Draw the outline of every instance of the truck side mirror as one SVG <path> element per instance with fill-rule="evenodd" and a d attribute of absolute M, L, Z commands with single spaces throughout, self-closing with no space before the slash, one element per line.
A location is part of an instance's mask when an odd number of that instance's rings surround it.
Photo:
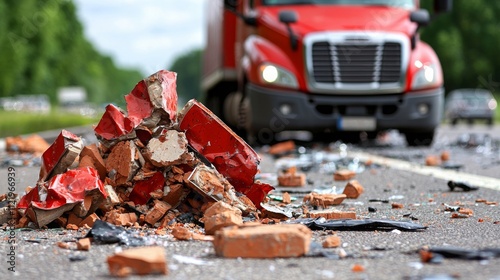
<path fill-rule="evenodd" d="M 298 21 L 298 17 L 295 11 L 288 11 L 284 10 L 286 11 L 280 11 L 279 16 L 279 20 L 287 26 L 288 33 L 289 33 L 292 50 L 296 50 L 298 45 L 298 39 L 296 35 L 294 34 L 292 29 L 290 25 L 291 23 L 295 23 Z"/>
<path fill-rule="evenodd" d="M 287 25 L 291 23 L 296 23 L 298 19 L 298 18 L 297 14 L 293 11 L 281 11 L 279 14 L 279 20 L 283 23 L 287 24 Z"/>
<path fill-rule="evenodd" d="M 452 9 L 453 4 L 452 6 L 453 1 L 451 0 L 434 0 L 434 12 L 437 13 L 450 12 Z"/>
<path fill-rule="evenodd" d="M 428 11 L 427 10 L 419 9 L 421 10 L 412 11 L 410 14 L 410 21 L 417 23 L 420 26 L 426 26 L 430 21 L 430 16 Z"/>

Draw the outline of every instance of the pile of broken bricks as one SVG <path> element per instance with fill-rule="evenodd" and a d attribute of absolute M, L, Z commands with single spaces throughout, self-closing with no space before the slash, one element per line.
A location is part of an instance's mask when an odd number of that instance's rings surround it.
<path fill-rule="evenodd" d="M 274 218 L 265 207 L 268 193 L 275 188 L 255 179 L 260 159 L 257 153 L 207 108 L 196 100 L 190 100 L 178 113 L 175 83 L 177 73 L 161 70 L 138 83 L 126 97 L 127 111 L 110 104 L 94 129 L 98 144 L 84 145 L 81 138 L 64 129 L 41 156 L 42 164 L 36 186 L 28 189 L 17 205 L 18 221 L 17 227 L 35 226 L 41 228 L 58 226 L 69 229 L 92 228 L 98 220 L 118 226 L 156 228 L 158 233 L 167 228 L 178 240 L 212 240 L 217 256 L 259 258 L 292 257 L 303 256 L 308 252 L 312 234 L 307 226 L 299 223 L 266 225 L 270 218 L 276 223 L 287 218 Z M 337 180 L 348 180 L 343 194 L 322 194 L 312 193 L 303 198 L 303 218 L 356 219 L 356 212 L 339 212 L 330 206 L 339 204 L 346 198 L 356 198 L 364 191 L 360 183 L 352 179 L 354 172 L 341 171 L 335 174 Z M 142 274 L 153 272 L 167 274 L 163 248 L 151 247 L 146 255 L 143 248 L 132 249 L 107 258 L 111 274 L 123 276 L 133 273 Z M 280 175 L 284 185 L 304 185 L 305 177 L 293 168 Z M 193 224 L 203 224 L 204 230 L 193 232 L 176 221 L 185 213 L 191 214 Z M 327 248 L 339 245 L 338 237 L 324 243 Z M 91 246 L 86 242 L 77 246 L 87 249 Z M 134 267 L 137 262 L 148 265 Z"/>

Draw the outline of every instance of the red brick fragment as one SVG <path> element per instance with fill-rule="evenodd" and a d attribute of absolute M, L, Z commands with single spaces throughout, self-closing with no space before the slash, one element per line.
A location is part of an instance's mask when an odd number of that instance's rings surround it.
<path fill-rule="evenodd" d="M 98 214 L 93 213 L 87 217 L 82 221 L 80 222 L 79 226 L 82 227 L 86 225 L 86 226 L 91 227 L 93 226 L 96 220 L 100 220 L 100 218 L 96 215 Z"/>
<path fill-rule="evenodd" d="M 346 181 L 350 180 L 354 178 L 356 174 L 356 172 L 350 170 L 342 169 L 344 170 L 339 170 L 335 171 L 334 176 L 334 180 L 337 181 Z"/>
<path fill-rule="evenodd" d="M 292 167 L 288 169 L 279 173 L 278 176 L 278 183 L 280 186 L 293 187 L 297 187 L 304 186 L 306 183 L 306 177 L 305 173 L 299 172 L 298 173 L 296 167 Z"/>
<path fill-rule="evenodd" d="M 348 182 L 344 189 L 343 194 L 345 194 L 347 198 L 357 199 L 364 191 L 364 189 L 362 185 L 356 180 L 352 180 Z"/>
<path fill-rule="evenodd" d="M 355 272 L 364 272 L 365 270 L 364 266 L 360 264 L 353 264 L 351 268 L 352 271 Z"/>
<path fill-rule="evenodd" d="M 441 161 L 445 162 L 450 160 L 450 152 L 448 151 L 443 151 L 440 156 L 441 160 Z"/>
<path fill-rule="evenodd" d="M 6 151 L 11 152 L 29 153 L 33 153 L 37 154 L 42 153 L 48 149 L 50 145 L 40 136 L 36 134 L 31 135 L 24 138 L 20 136 L 12 137 L 6 137 L 5 139 L 6 147 Z"/>
<path fill-rule="evenodd" d="M 97 170 L 102 181 L 106 177 L 106 173 L 107 173 L 104 160 L 103 159 L 96 144 L 92 144 L 84 147 L 80 153 L 80 165 L 82 160 L 82 159 L 86 157 L 87 158 L 92 162 L 92 166 Z"/>
<path fill-rule="evenodd" d="M 284 192 L 282 196 L 282 202 L 286 204 L 290 204 L 291 202 L 291 197 L 289 193 L 288 192 Z"/>
<path fill-rule="evenodd" d="M 404 207 L 404 205 L 400 203 L 392 203 L 391 205 L 392 209 L 403 209 Z"/>
<path fill-rule="evenodd" d="M 89 251 L 91 246 L 90 238 L 84 238 L 80 239 L 76 242 L 77 246 L 77 250 Z"/>
<path fill-rule="evenodd" d="M 437 166 L 441 164 L 440 158 L 434 155 L 430 155 L 426 157 L 425 164 L 428 166 Z"/>
<path fill-rule="evenodd" d="M 143 275 L 152 274 L 161 274 L 166 275 L 168 271 L 166 263 L 165 249 L 162 247 L 157 246 L 153 247 L 145 247 L 128 249 L 107 258 L 110 274 L 113 276 L 125 277 L 131 274 Z"/>
<path fill-rule="evenodd" d="M 231 226 L 239 225 L 243 224 L 242 218 L 242 214 L 241 210 L 221 201 L 215 203 L 205 211 L 203 219 L 206 234 L 211 235 L 215 234 L 216 231 L 224 227 Z"/>
<path fill-rule="evenodd" d="M 313 218 L 317 218 L 322 217 L 326 219 L 356 219 L 357 217 L 355 212 L 351 211 L 341 211 L 334 209 L 327 209 L 325 210 L 321 210 L 311 211 L 306 214 L 306 217 Z"/>
<path fill-rule="evenodd" d="M 229 258 L 260 258 L 297 257 L 302 256 L 308 252 L 312 235 L 312 231 L 305 226 L 300 224 L 279 224 L 277 225 L 261 225 L 224 228 L 216 232 L 214 241 L 213 242 L 215 251 L 218 256 Z"/>
<path fill-rule="evenodd" d="M 117 210 L 113 210 L 106 213 L 103 220 L 115 225 L 126 226 L 132 226 L 136 221 L 137 223 L 137 215 L 134 213 L 121 213 Z"/>
<path fill-rule="evenodd" d="M 312 205 L 315 206 L 320 206 L 324 208 L 328 206 L 337 205 L 341 204 L 346 197 L 346 195 L 344 194 L 320 194 L 313 192 L 308 194 L 303 198 L 303 202 L 307 202 Z"/>
<path fill-rule="evenodd" d="M 146 214 L 145 221 L 151 225 L 155 225 L 155 223 L 159 221 L 165 214 L 167 211 L 171 209 L 171 206 L 167 203 L 163 201 L 157 200 L 156 201 L 155 199 L 153 208 Z"/>
<path fill-rule="evenodd" d="M 335 235 L 330 235 L 324 240 L 322 244 L 323 248 L 335 248 L 340 246 L 341 244 L 341 240 L 339 236 Z"/>
<path fill-rule="evenodd" d="M 112 149 L 109 155 L 106 160 L 106 169 L 109 177 L 113 186 L 118 186 L 123 185 L 130 181 L 134 176 L 137 171 L 144 162 L 144 160 L 138 150 L 133 141 L 123 141 L 116 144 Z"/>
<path fill-rule="evenodd" d="M 292 140 L 288 140 L 290 141 L 287 141 L 275 144 L 271 146 L 268 152 L 269 154 L 274 155 L 279 155 L 284 154 L 288 152 L 292 152 L 294 151 L 296 147 L 294 141 Z"/>
<path fill-rule="evenodd" d="M 460 208 L 459 211 L 460 214 L 468 215 L 469 216 L 473 216 L 474 211 L 472 209 L 466 208 Z"/>

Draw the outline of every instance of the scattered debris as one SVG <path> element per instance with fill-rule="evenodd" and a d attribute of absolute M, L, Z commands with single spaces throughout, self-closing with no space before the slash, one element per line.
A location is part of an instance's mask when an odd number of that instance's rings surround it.
<path fill-rule="evenodd" d="M 356 212 L 352 211 L 340 211 L 336 209 L 330 208 L 331 209 L 321 210 L 312 210 L 305 214 L 306 217 L 311 218 L 323 218 L 329 220 L 350 219 L 356 219 L 357 217 Z"/>
<path fill-rule="evenodd" d="M 443 258 L 448 258 L 468 260 L 487 260 L 500 257 L 500 248 L 489 248 L 476 250 L 474 249 L 469 249 L 454 247 L 424 247 L 419 250 L 419 252 L 422 262 L 427 263 L 441 263 Z"/>
<path fill-rule="evenodd" d="M 276 156 L 284 155 L 285 154 L 295 151 L 296 147 L 294 141 L 290 140 L 288 141 L 287 141 L 275 144 L 270 147 L 268 151 L 268 154 Z"/>
<path fill-rule="evenodd" d="M 115 254 L 107 258 L 107 262 L 109 267 L 109 271 L 112 276 L 125 277 L 132 274 L 142 275 L 155 274 L 160 274 L 167 275 L 168 271 L 166 263 L 165 248 L 158 246 L 153 247 L 144 247 L 129 249 L 123 251 Z"/>
<path fill-rule="evenodd" d="M 355 171 L 343 169 L 344 170 L 341 170 L 335 171 L 334 176 L 334 180 L 337 181 L 347 181 L 352 179 L 355 177 L 356 173 Z"/>
<path fill-rule="evenodd" d="M 344 189 L 343 194 L 345 194 L 347 198 L 355 199 L 359 197 L 364 191 L 364 189 L 362 185 L 356 180 L 352 180 L 348 182 Z"/>
<path fill-rule="evenodd" d="M 323 208 L 326 208 L 327 206 L 338 205 L 342 203 L 347 196 L 345 195 L 347 194 L 320 194 L 312 192 L 303 198 L 303 202 L 305 202 L 311 205 L 315 206 L 319 206 Z"/>
<path fill-rule="evenodd" d="M 441 161 L 439 157 L 434 155 L 430 155 L 426 157 L 425 161 L 425 165 L 430 166 L 439 166 L 441 163 Z"/>
<path fill-rule="evenodd" d="M 6 147 L 5 148 L 7 152 L 18 153 L 31 153 L 39 155 L 41 154 L 49 148 L 49 144 L 40 136 L 36 134 L 31 135 L 24 138 L 20 136 L 12 137 L 6 137 L 5 140 Z"/>
<path fill-rule="evenodd" d="M 123 227 L 119 227 L 103 221 L 97 220 L 92 228 L 85 237 L 92 238 L 92 242 L 108 244 L 118 243 L 129 246 L 143 246 L 147 243 L 144 238 L 124 229 Z"/>
<path fill-rule="evenodd" d="M 359 230 L 363 231 L 378 230 L 390 230 L 397 229 L 405 231 L 413 231 L 427 229 L 427 227 L 415 223 L 403 221 L 399 221 L 376 219 L 352 219 L 332 220 L 328 220 L 321 218 L 317 219 L 313 218 L 306 218 L 304 219 L 290 220 L 289 223 L 298 223 L 303 224 L 307 226 L 313 230 Z"/>
<path fill-rule="evenodd" d="M 322 244 L 323 248 L 335 248 L 340 246 L 341 244 L 341 240 L 339 236 L 335 235 L 330 235 L 324 240 Z"/>
<path fill-rule="evenodd" d="M 91 246 L 90 238 L 82 238 L 77 241 L 77 250 L 89 251 Z"/>

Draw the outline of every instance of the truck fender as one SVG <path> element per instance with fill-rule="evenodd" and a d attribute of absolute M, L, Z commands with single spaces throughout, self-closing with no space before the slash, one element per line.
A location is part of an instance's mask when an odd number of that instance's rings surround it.
<path fill-rule="evenodd" d="M 420 70 L 415 63 L 418 59 L 423 65 L 433 64 L 437 67 L 437 75 L 436 87 L 439 87 L 443 85 L 443 74 L 440 62 L 438 57 L 433 49 L 425 42 L 419 41 L 416 45 L 415 49 L 411 53 L 410 58 L 410 62 L 408 68 L 406 80 L 407 81 L 406 88 L 407 92 L 411 91 L 411 85 L 416 73 Z"/>

